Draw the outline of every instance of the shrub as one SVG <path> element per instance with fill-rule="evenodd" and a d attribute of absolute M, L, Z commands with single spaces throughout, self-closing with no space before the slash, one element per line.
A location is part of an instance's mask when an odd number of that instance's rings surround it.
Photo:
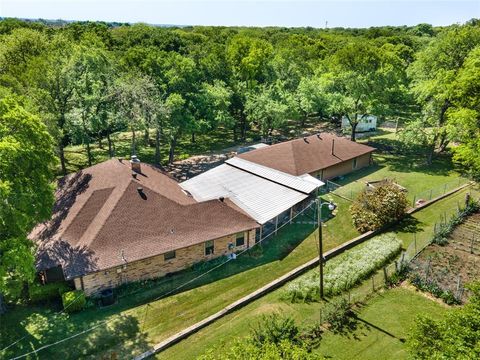
<path fill-rule="evenodd" d="M 256 328 L 252 328 L 252 342 L 258 346 L 267 343 L 278 344 L 283 340 L 289 340 L 293 342 L 299 342 L 299 330 L 294 320 L 290 317 L 282 317 L 277 314 L 273 314 L 268 316 L 263 316 L 262 322 L 258 324 Z"/>
<path fill-rule="evenodd" d="M 62 297 L 62 301 L 64 309 L 66 312 L 71 313 L 76 312 L 81 310 L 85 307 L 86 303 L 86 298 L 84 292 L 81 290 L 72 290 L 74 291 L 70 291 L 63 293 Z"/>
<path fill-rule="evenodd" d="M 405 192 L 397 186 L 392 181 L 387 181 L 385 184 L 377 187 L 373 190 L 366 190 L 360 194 L 350 207 L 350 212 L 352 217 L 353 223 L 357 230 L 363 233 L 372 230 L 376 230 L 401 219 L 405 214 L 408 207 L 408 203 Z"/>
<path fill-rule="evenodd" d="M 70 290 L 70 287 L 64 282 L 56 282 L 54 283 L 48 283 L 44 285 L 38 284 L 40 283 L 35 283 L 29 286 L 29 298 L 31 302 L 35 303 L 50 300 L 57 298 L 59 299 L 62 294 Z"/>
<path fill-rule="evenodd" d="M 354 312 L 352 310 L 351 305 L 346 298 L 341 298 L 333 301 L 329 307 L 327 307 L 323 315 L 324 317 L 324 321 L 330 325 L 330 330 L 335 333 L 341 332 L 346 328 L 354 328 L 356 324 L 356 320 Z"/>
<path fill-rule="evenodd" d="M 401 243 L 393 234 L 383 234 L 372 239 L 342 254 L 327 262 L 325 266 L 324 283 L 324 291 L 326 295 L 335 295 L 351 288 L 369 276 L 397 255 L 401 248 Z M 283 296 L 293 302 L 298 301 L 318 301 L 319 297 L 319 277 L 318 270 L 314 269 L 288 284 Z"/>

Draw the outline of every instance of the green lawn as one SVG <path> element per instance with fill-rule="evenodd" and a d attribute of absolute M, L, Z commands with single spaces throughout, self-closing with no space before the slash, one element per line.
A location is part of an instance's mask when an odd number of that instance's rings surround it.
<path fill-rule="evenodd" d="M 421 295 L 413 290 L 400 287 L 392 289 L 376 295 L 358 312 L 359 321 L 358 328 L 350 333 L 342 334 L 325 333 L 319 347 L 316 351 L 326 358 L 341 359 L 373 359 L 377 360 L 384 359 L 408 359 L 408 353 L 404 341 L 408 336 L 409 330 L 413 324 L 415 317 L 420 314 L 429 315 L 439 319 L 445 312 L 446 307 Z"/>
<path fill-rule="evenodd" d="M 318 251 L 316 238 L 312 232 L 312 225 L 298 224 L 280 231 L 279 236 L 264 247 L 264 257 L 246 256 L 228 264 L 191 284 L 179 293 L 153 302 L 147 307 L 142 305 L 158 297 L 174 287 L 194 278 L 196 273 L 191 271 L 160 281 L 157 286 L 123 298 L 116 305 L 101 309 L 93 308 L 68 317 L 55 315 L 53 306 L 18 306 L 3 317 L 0 326 L 1 334 L 0 349 L 15 339 L 26 336 L 24 340 L 7 350 L 2 356 L 18 355 L 77 332 L 114 317 L 116 320 L 91 332 L 69 341 L 67 346 L 61 344 L 42 351 L 40 355 L 47 358 L 57 354 L 66 358 L 77 357 L 73 354 L 96 357 L 114 348 L 122 357 L 128 357 L 188 326 L 214 313 L 226 305 L 240 298 L 315 257 Z M 326 195 L 325 199 L 331 197 L 338 205 L 338 215 L 326 223 L 324 230 L 324 249 L 328 250 L 359 235 L 352 226 L 348 210 L 350 202 L 333 195 Z M 436 219 L 438 209 L 449 209 L 464 198 L 465 193 L 454 196 L 418 213 L 405 230 L 403 227 L 396 230 L 407 246 L 412 237 L 411 229 L 423 227 Z M 452 178 L 457 175 L 448 169 L 452 164 L 445 162 L 439 175 L 434 175 L 438 182 Z M 422 173 L 413 171 L 403 174 L 413 185 Z M 411 159 L 404 157 L 403 162 L 410 163 Z M 140 335 L 132 341 L 134 334 Z M 384 166 L 385 171 L 390 167 Z"/>
<path fill-rule="evenodd" d="M 413 290 L 400 287 L 377 293 L 357 311 L 358 320 L 356 330 L 336 335 L 328 331 L 323 334 L 319 347 L 315 351 L 327 358 L 340 359 L 407 359 L 407 352 L 403 341 L 408 335 L 408 330 L 412 325 L 417 314 L 430 314 L 438 318 L 446 311 L 446 307 L 421 295 Z M 270 314 L 275 312 L 293 317 L 301 326 L 307 326 L 319 321 L 319 308 L 325 306 L 317 303 L 300 303 L 292 304 L 280 299 L 282 288 L 272 293 L 238 311 L 223 318 L 214 324 L 204 329 L 161 353 L 156 355 L 156 359 L 193 359 L 202 354 L 208 349 L 213 348 L 218 351 L 222 351 L 231 344 L 234 338 L 247 336 L 252 326 L 260 321 L 262 315 Z"/>

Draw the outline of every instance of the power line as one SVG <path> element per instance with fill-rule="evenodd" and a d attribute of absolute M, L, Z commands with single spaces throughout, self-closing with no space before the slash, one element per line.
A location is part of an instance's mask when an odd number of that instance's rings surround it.
<path fill-rule="evenodd" d="M 21 359 L 45 349 L 67 341 L 94 330 L 102 325 L 107 324 L 117 318 L 127 315 L 128 313 L 138 311 L 138 308 L 133 308 L 124 312 L 124 313 L 115 315 L 110 318 L 80 332 L 33 350 L 29 352 L 10 359 L 13 360 Z M 150 304 L 174 293 L 197 280 L 226 264 L 234 259 L 229 257 L 226 261 L 208 270 L 194 278 L 161 295 L 145 304 L 140 306 L 145 306 L 147 312 Z M 293 220 L 304 213 L 307 210 L 315 203 L 311 203 L 299 212 L 288 221 L 277 228 L 277 231 L 289 224 Z M 272 232 L 261 239 L 250 247 L 243 250 L 236 255 L 240 256 L 276 233 L 277 232 Z M 8 346 L 0 351 L 2 352 L 25 338 L 26 336 L 23 337 Z M 161 323 L 150 328 L 149 330 L 153 329 L 161 325 Z M 64 308 L 61 312 L 66 310 Z M 146 312 L 144 318 L 146 318 Z"/>

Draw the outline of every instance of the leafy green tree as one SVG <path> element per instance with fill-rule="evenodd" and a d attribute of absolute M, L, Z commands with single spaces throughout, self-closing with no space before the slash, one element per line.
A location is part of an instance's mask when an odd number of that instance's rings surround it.
<path fill-rule="evenodd" d="M 2 294 L 7 295 L 9 299 L 19 296 L 24 283 L 33 281 L 35 272 L 34 263 L 34 244 L 27 238 L 28 234 L 38 222 L 46 220 L 50 217 L 54 199 L 52 183 L 54 166 L 56 165 L 53 144 L 53 140 L 49 134 L 45 125 L 35 116 L 25 111 L 15 98 L 11 96 L 0 99 L 0 241 L 0 308 L 3 309 Z"/>
<path fill-rule="evenodd" d="M 407 341 L 411 355 L 416 359 L 476 359 L 480 357 L 480 283 L 477 282 L 468 286 L 472 294 L 468 303 L 462 307 L 449 310 L 446 316 L 439 320 L 435 320 L 428 316 L 424 315 L 418 317 Z"/>
<path fill-rule="evenodd" d="M 85 41 L 78 50 L 78 54 L 75 60 L 74 70 L 76 75 L 75 80 L 74 105 L 73 113 L 74 117 L 73 124 L 78 119 L 78 126 L 73 125 L 75 130 L 80 130 L 79 132 L 83 141 L 86 145 L 88 165 L 92 166 L 91 137 L 92 133 L 105 129 L 106 126 L 107 133 L 109 124 L 106 120 L 105 108 L 112 95 L 114 76 L 113 67 L 107 54 L 104 50 L 98 47 L 93 43 Z"/>
<path fill-rule="evenodd" d="M 458 146 L 453 148 L 454 154 L 454 159 L 463 166 L 466 172 L 470 174 L 473 178 L 480 179 L 480 77 L 480 44 L 469 53 L 462 68 L 459 72 L 454 84 L 454 98 L 455 108 L 451 108 L 448 112 L 449 122 L 447 126 L 448 131 L 452 138 L 458 142 Z"/>
<path fill-rule="evenodd" d="M 171 164 L 174 160 L 175 150 L 179 138 L 187 131 L 191 130 L 193 118 L 188 112 L 186 114 L 184 111 L 186 100 L 179 94 L 174 93 L 169 95 L 165 101 L 165 107 L 167 115 L 166 128 L 169 138 L 169 152 L 168 163 Z"/>
<path fill-rule="evenodd" d="M 14 30 L 8 35 L 2 38 L 0 42 L 0 80 L 1 84 L 15 90 L 15 92 L 22 94 L 28 93 L 31 82 L 31 74 L 36 65 L 35 60 L 46 52 L 48 48 L 47 39 L 44 34 L 36 30 L 25 28 L 19 28 Z"/>
<path fill-rule="evenodd" d="M 404 216 L 408 207 L 408 202 L 404 191 L 391 181 L 388 181 L 372 189 L 367 189 L 358 196 L 350 207 L 350 212 L 352 216 L 353 223 L 357 230 L 363 233 L 371 230 L 375 230 L 399 220 Z"/>
<path fill-rule="evenodd" d="M 327 93 L 330 113 L 342 117 L 346 117 L 352 129 L 351 140 L 355 141 L 356 129 L 361 120 L 370 114 L 381 115 L 388 114 L 391 106 L 386 95 L 390 92 L 397 93 L 401 86 L 399 72 L 402 72 L 401 61 L 396 54 L 389 52 L 385 49 L 377 47 L 365 41 L 355 41 L 340 49 L 326 61 L 327 72 L 321 75 L 325 92 Z"/>
<path fill-rule="evenodd" d="M 261 133 L 264 138 L 271 136 L 273 131 L 281 127 L 286 121 L 290 110 L 276 87 L 272 86 L 266 87 L 264 85 L 258 93 L 250 95 L 247 99 L 245 109 L 249 121 L 254 124 L 259 128 Z"/>
<path fill-rule="evenodd" d="M 421 120 L 414 120 L 416 125 L 406 129 L 415 133 L 419 128 L 424 133 L 430 134 L 421 138 L 423 146 L 427 147 L 427 162 L 431 163 L 434 154 L 444 151 L 451 140 L 447 127 L 449 114 L 448 110 L 454 106 L 455 84 L 458 74 L 471 50 L 480 44 L 480 26 L 465 25 L 461 26 L 455 25 L 444 30 L 423 50 L 418 53 L 416 60 L 409 69 L 409 74 L 412 80 L 412 90 L 418 103 L 422 108 Z M 416 140 L 415 135 L 411 135 L 411 140 Z"/>
<path fill-rule="evenodd" d="M 44 115 L 48 122 L 52 134 L 57 142 L 57 149 L 60 161 L 61 170 L 64 175 L 67 173 L 64 149 L 69 143 L 68 134 L 68 115 L 71 111 L 74 105 L 73 99 L 76 81 L 75 64 L 75 58 L 78 53 L 75 45 L 67 38 L 61 35 L 56 35 L 49 43 L 48 51 L 41 57 L 35 67 L 33 97 L 37 105 Z"/>
<path fill-rule="evenodd" d="M 131 154 L 135 156 L 137 149 L 137 143 L 136 132 L 140 129 L 148 129 L 149 125 L 148 120 L 152 118 L 158 97 L 158 91 L 151 79 L 147 76 L 136 73 L 128 73 L 118 78 L 114 86 L 114 93 L 116 112 L 126 123 L 132 134 L 131 150 Z"/>

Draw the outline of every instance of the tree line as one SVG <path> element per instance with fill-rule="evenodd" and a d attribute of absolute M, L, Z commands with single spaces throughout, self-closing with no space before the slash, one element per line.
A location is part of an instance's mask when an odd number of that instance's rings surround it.
<path fill-rule="evenodd" d="M 477 116 L 478 104 L 466 99 L 465 94 L 478 90 L 471 80 L 475 80 L 480 32 L 478 21 L 472 20 L 466 24 L 437 28 L 424 24 L 413 27 L 394 27 L 355 29 L 187 27 L 177 28 L 154 27 L 143 24 L 127 25 L 90 22 L 50 24 L 6 19 L 0 22 L 0 85 L 9 93 L 21 97 L 31 111 L 43 118 L 55 140 L 62 173 L 66 173 L 64 148 L 70 144 L 84 144 L 90 166 L 93 162 L 91 144 L 106 138 L 110 156 L 114 155 L 111 133 L 128 130 L 132 135 L 131 153 L 135 154 L 138 136 L 148 138 L 154 130 L 155 162 L 161 164 L 161 144 L 169 144 L 168 162 L 173 162 L 179 139 L 207 133 L 218 128 L 227 129 L 234 141 L 245 140 L 247 130 L 258 132 L 264 139 L 284 129 L 288 120 L 301 129 L 309 121 L 339 122 L 344 116 L 352 126 L 352 140 L 355 140 L 355 128 L 364 116 L 374 114 L 382 119 L 399 120 L 406 124 L 404 142 L 419 144 L 429 149 L 429 159 L 446 148 L 449 142 L 471 140 L 470 132 L 479 130 L 470 118 Z M 470 153 L 479 145 L 467 142 L 457 153 L 459 160 L 471 167 Z"/>

